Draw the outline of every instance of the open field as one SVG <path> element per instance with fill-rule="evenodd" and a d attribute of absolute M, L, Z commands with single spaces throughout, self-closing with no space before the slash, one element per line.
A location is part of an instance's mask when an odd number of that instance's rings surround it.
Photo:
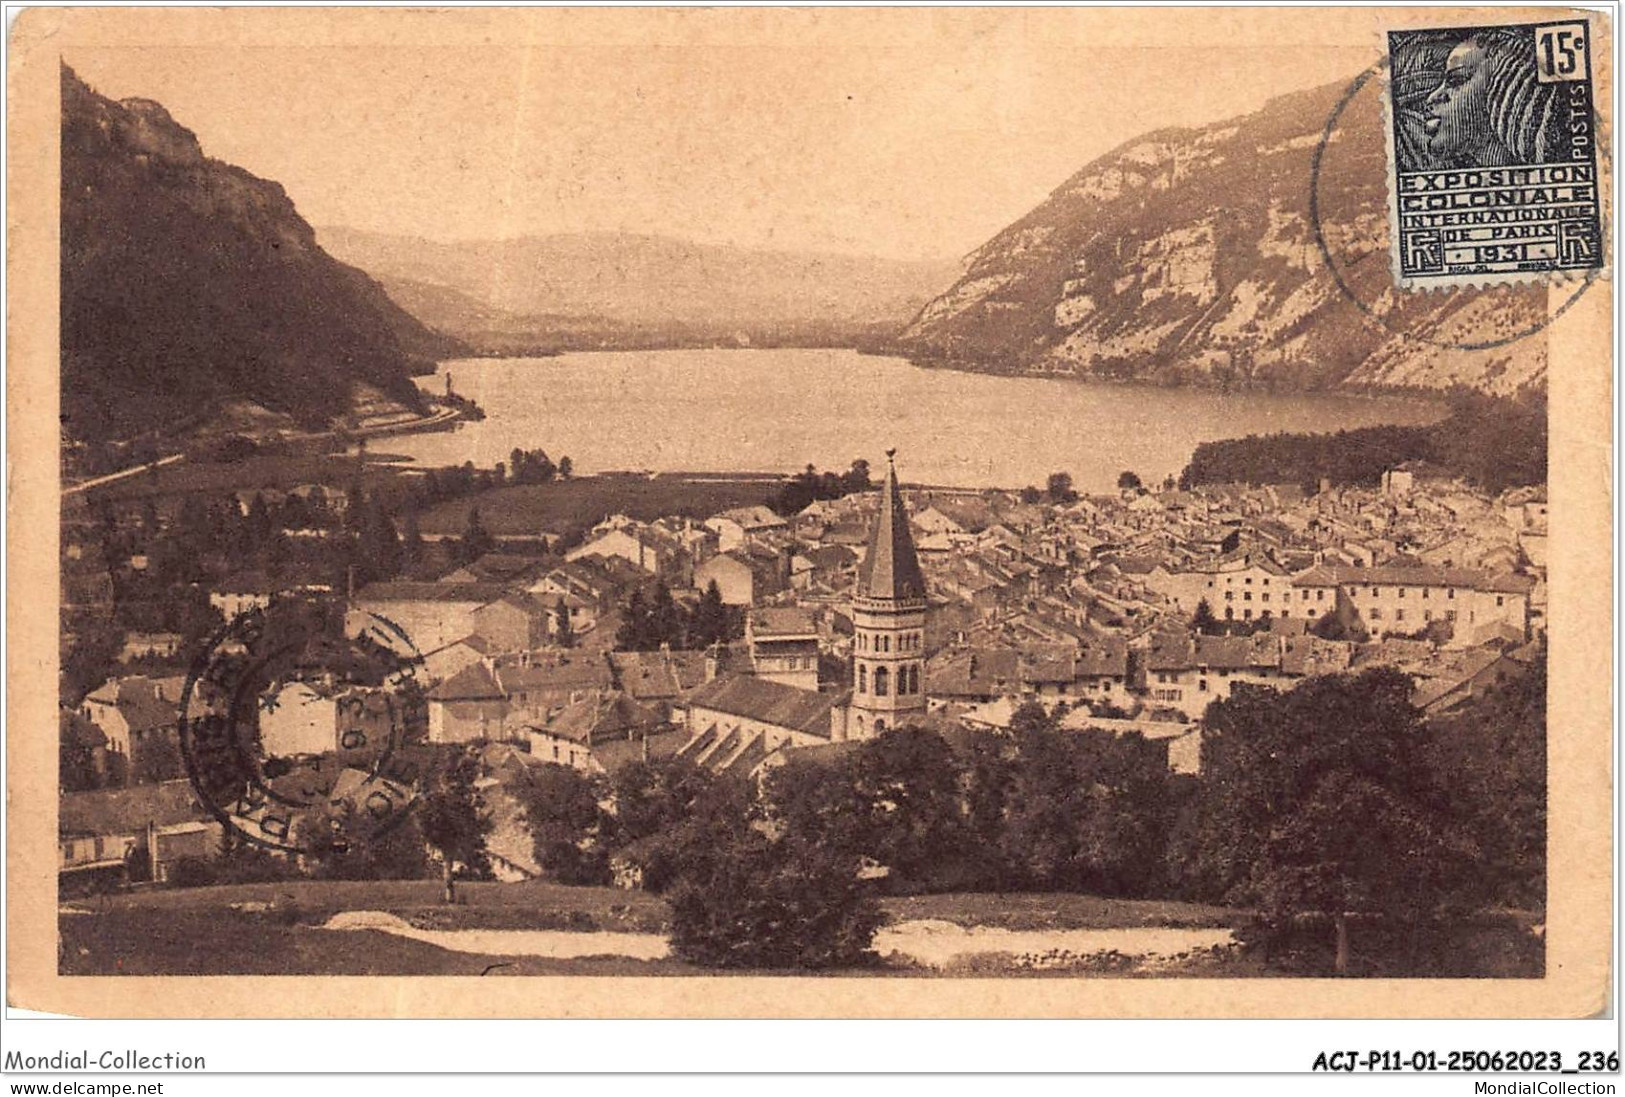
<path fill-rule="evenodd" d="M 560 532 L 573 528 L 588 528 L 609 515 L 619 513 L 646 521 L 673 514 L 701 518 L 732 508 L 766 503 L 783 480 L 777 477 L 745 477 L 722 479 L 713 475 L 661 474 L 653 478 L 635 474 L 605 474 L 551 483 L 510 485 L 435 506 L 420 517 L 420 528 L 426 536 L 458 536 L 465 528 L 470 507 L 478 506 L 482 525 L 495 536 L 528 536 L 544 531 Z"/>

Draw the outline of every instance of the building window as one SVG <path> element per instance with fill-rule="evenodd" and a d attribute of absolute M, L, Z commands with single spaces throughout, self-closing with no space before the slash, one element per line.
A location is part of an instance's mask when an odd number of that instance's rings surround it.
<path fill-rule="evenodd" d="M 1208 680 L 1205 678 L 1199 678 L 1197 684 L 1199 692 L 1208 692 Z"/>
<path fill-rule="evenodd" d="M 874 695 L 879 696 L 888 696 L 890 674 L 886 667 L 877 667 L 874 673 Z"/>
<path fill-rule="evenodd" d="M 1252 592 L 1248 591 L 1244 593 L 1243 601 L 1252 601 Z"/>
<path fill-rule="evenodd" d="M 1453 622 L 1456 618 L 1456 611 L 1453 609 L 1446 611 L 1446 619 Z"/>
<path fill-rule="evenodd" d="M 1380 608 L 1374 607 L 1370 610 L 1369 615 L 1370 619 L 1375 620 L 1379 620 L 1383 617 Z"/>
<path fill-rule="evenodd" d="M 1496 604 L 1498 608 L 1504 605 L 1504 596 L 1497 595 L 1496 600 Z"/>
<path fill-rule="evenodd" d="M 1266 602 L 1270 601 L 1270 595 L 1267 591 L 1261 595 L 1261 601 Z"/>
<path fill-rule="evenodd" d="M 1227 590 L 1225 593 L 1225 601 L 1233 601 L 1234 592 Z"/>
<path fill-rule="evenodd" d="M 1402 608 L 1396 611 L 1395 616 L 1396 621 L 1403 621 L 1405 618 L 1405 612 Z"/>
<path fill-rule="evenodd" d="M 886 730 L 886 722 L 882 719 L 876 719 L 874 727 L 876 735 L 883 734 Z"/>
<path fill-rule="evenodd" d="M 1252 617 L 1252 609 L 1245 609 L 1242 617 L 1246 620 L 1250 620 Z"/>
<path fill-rule="evenodd" d="M 1253 581 L 1251 577 L 1246 577 L 1244 581 L 1245 585 L 1251 585 Z"/>
<path fill-rule="evenodd" d="M 1374 587 L 1371 590 L 1371 597 L 1380 597 L 1380 588 Z"/>
<path fill-rule="evenodd" d="M 1316 601 L 1324 601 L 1325 590 L 1316 590 Z"/>
<path fill-rule="evenodd" d="M 1403 599 L 1406 595 L 1406 588 L 1400 587 L 1397 591 L 1397 597 Z"/>
<path fill-rule="evenodd" d="M 1425 600 L 1430 598 L 1430 588 L 1423 587 L 1421 591 L 1421 597 Z"/>
<path fill-rule="evenodd" d="M 866 665 L 860 664 L 858 668 L 857 688 L 859 693 L 867 693 L 868 669 Z"/>
<path fill-rule="evenodd" d="M 1454 588 L 1448 588 L 1446 598 L 1452 600 L 1456 597 L 1456 592 Z"/>
<path fill-rule="evenodd" d="M 1423 617 L 1424 621 L 1430 621 L 1433 619 L 1432 610 L 1423 610 Z"/>

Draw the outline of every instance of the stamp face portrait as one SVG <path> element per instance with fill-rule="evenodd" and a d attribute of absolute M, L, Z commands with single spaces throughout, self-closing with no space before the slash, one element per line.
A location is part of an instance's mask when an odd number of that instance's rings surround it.
<path fill-rule="evenodd" d="M 1562 273 L 1600 270 L 1604 266 L 1589 28 L 1584 19 L 1550 23 L 1397 31 L 1388 33 L 1390 156 L 1395 277 L 1405 287 L 1528 280 Z"/>

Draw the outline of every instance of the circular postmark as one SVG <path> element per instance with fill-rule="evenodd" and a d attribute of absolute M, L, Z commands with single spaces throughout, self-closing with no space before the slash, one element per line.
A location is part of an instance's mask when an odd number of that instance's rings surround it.
<path fill-rule="evenodd" d="M 427 737 L 422 657 L 401 627 L 376 614 L 366 614 L 353 635 L 322 606 L 289 600 L 241 612 L 211 638 L 187 677 L 180 703 L 179 744 L 190 780 L 202 804 L 238 838 L 283 853 L 321 855 L 366 843 L 401 822 L 415 800 L 419 775 L 409 747 Z"/>
<path fill-rule="evenodd" d="M 1540 307 L 1537 315 L 1509 330 L 1484 339 L 1460 340 L 1442 339 L 1404 325 L 1396 319 L 1403 311 L 1385 305 L 1383 298 L 1396 288 L 1391 275 L 1378 281 L 1379 293 L 1361 293 L 1352 268 L 1376 254 L 1387 270 L 1387 246 L 1374 253 L 1367 249 L 1348 263 L 1335 253 L 1327 231 L 1323 187 L 1327 157 L 1342 119 L 1364 90 L 1379 87 L 1388 63 L 1386 57 L 1359 74 L 1336 103 L 1321 132 L 1311 160 L 1308 209 L 1312 237 L 1335 285 L 1368 319 L 1396 337 L 1440 350 L 1476 352 L 1504 348 L 1545 330 L 1566 313 L 1592 285 L 1602 271 L 1588 270 L 1578 284 L 1555 308 Z M 1460 287 L 1449 292 L 1460 294 L 1495 294 L 1510 299 L 1511 294 L 1546 288 L 1537 282 L 1532 285 L 1507 285 L 1488 287 Z M 1385 220 L 1390 213 L 1385 200 Z M 1421 290 L 1418 295 L 1438 291 Z"/>

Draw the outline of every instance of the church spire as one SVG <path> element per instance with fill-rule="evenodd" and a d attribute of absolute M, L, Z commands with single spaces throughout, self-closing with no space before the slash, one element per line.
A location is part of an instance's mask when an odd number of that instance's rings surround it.
<path fill-rule="evenodd" d="M 866 555 L 859 569 L 856 594 L 860 598 L 898 602 L 922 601 L 926 596 L 926 585 L 913 542 L 908 519 L 898 488 L 894 460 L 896 449 L 888 449 L 886 453 L 888 465 L 882 491 L 879 513 L 871 534 Z"/>

